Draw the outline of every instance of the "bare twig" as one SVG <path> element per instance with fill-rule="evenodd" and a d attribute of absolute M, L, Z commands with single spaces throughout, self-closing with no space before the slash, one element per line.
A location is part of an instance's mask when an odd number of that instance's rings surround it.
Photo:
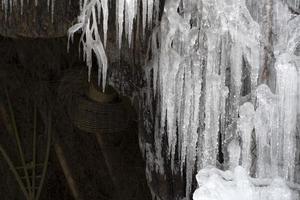
<path fill-rule="evenodd" d="M 15 177 L 16 180 L 22 192 L 26 198 L 27 199 L 29 200 L 29 196 L 28 192 L 25 187 L 20 176 L 19 175 L 16 169 L 16 168 L 9 157 L 7 153 L 4 149 L 2 145 L 0 143 L 0 151 L 8 165 L 9 165 L 9 167 Z"/>
<path fill-rule="evenodd" d="M 75 200 L 80 200 L 80 194 L 77 188 L 78 188 L 76 183 L 73 177 L 70 169 L 66 159 L 62 148 L 58 141 L 59 140 L 55 140 L 54 144 L 54 148 L 58 159 L 64 174 L 68 184 L 70 190 Z"/>
<path fill-rule="evenodd" d="M 36 185 L 35 187 L 36 175 L 36 140 L 37 124 L 37 108 L 35 103 L 34 108 L 34 114 L 33 121 L 34 119 L 33 126 L 33 154 L 32 165 L 33 163 L 32 170 L 32 196 L 35 197 L 35 193 L 36 189 L 35 190 Z"/>
<path fill-rule="evenodd" d="M 50 152 L 51 143 L 52 121 L 52 115 L 50 110 L 48 113 L 46 126 L 47 140 L 46 153 L 44 161 L 42 175 L 40 183 L 38 189 L 35 199 L 36 200 L 38 200 L 40 196 L 45 179 L 47 170 L 48 169 L 48 165 Z"/>
<path fill-rule="evenodd" d="M 24 168 L 24 173 L 26 178 L 26 182 L 28 190 L 29 196 L 31 196 L 31 186 L 29 177 L 28 172 L 26 169 L 26 164 L 23 150 L 22 148 L 20 139 L 18 129 L 17 127 L 15 118 L 12 106 L 7 89 L 5 87 L 5 91 L 7 98 L 10 115 L 13 132 L 15 136 L 16 141 L 19 155 L 21 160 L 21 162 Z"/>

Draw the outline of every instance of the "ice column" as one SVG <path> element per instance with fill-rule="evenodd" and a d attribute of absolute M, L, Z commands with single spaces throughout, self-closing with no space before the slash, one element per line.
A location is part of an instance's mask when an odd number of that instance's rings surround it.
<path fill-rule="evenodd" d="M 238 130 L 239 134 L 241 138 L 242 144 L 242 165 L 246 170 L 249 174 L 252 161 L 251 156 L 251 146 L 252 134 L 254 127 L 254 118 L 255 112 L 254 107 L 251 103 L 247 102 L 241 106 L 239 111 Z"/>
<path fill-rule="evenodd" d="M 278 169 L 277 171 L 278 163 L 278 156 L 277 151 L 280 151 L 280 146 L 277 144 L 280 140 L 280 135 L 278 132 L 278 120 L 277 99 L 276 95 L 273 94 L 268 86 L 263 84 L 258 87 L 256 91 L 257 97 L 257 108 L 255 113 L 255 117 L 254 121 L 255 125 L 256 143 L 257 153 L 257 169 L 256 173 L 257 177 L 263 178 L 267 178 L 271 176 L 271 174 L 274 176 L 278 175 Z"/>

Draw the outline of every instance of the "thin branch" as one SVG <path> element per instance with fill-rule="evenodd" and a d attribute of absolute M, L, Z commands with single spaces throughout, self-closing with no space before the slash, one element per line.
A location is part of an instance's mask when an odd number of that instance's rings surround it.
<path fill-rule="evenodd" d="M 60 164 L 62 169 L 63 169 L 64 174 L 68 184 L 69 188 L 70 189 L 73 196 L 75 200 L 80 200 L 80 194 L 76 183 L 74 179 L 69 166 L 65 157 L 63 150 L 61 146 L 57 140 L 55 140 L 54 144 L 54 148 Z"/>
<path fill-rule="evenodd" d="M 34 117 L 33 121 L 34 119 L 33 126 L 33 159 L 32 164 L 33 162 L 32 171 L 32 196 L 35 197 L 35 189 L 36 185 L 35 187 L 36 175 L 36 143 L 37 127 L 37 108 L 35 103 L 34 106 Z"/>
<path fill-rule="evenodd" d="M 21 161 L 22 164 L 24 168 L 24 172 L 26 179 L 27 187 L 29 191 L 29 196 L 31 196 L 31 186 L 29 177 L 28 172 L 26 168 L 26 164 L 23 150 L 22 148 L 20 139 L 18 129 L 17 127 L 15 118 L 12 106 L 7 89 L 8 88 L 5 88 L 5 92 L 7 97 L 8 104 L 10 115 L 12 126 L 13 132 L 15 136 L 16 141 L 19 154 Z"/>
<path fill-rule="evenodd" d="M 47 117 L 46 129 L 47 137 L 47 146 L 45 158 L 43 168 L 41 180 L 38 189 L 37 194 L 35 198 L 35 200 L 37 200 L 39 199 L 46 176 L 46 174 L 48 167 L 49 157 L 50 153 L 52 129 L 52 115 L 50 110 Z"/>
<path fill-rule="evenodd" d="M 6 152 L 1 144 L 0 145 L 0 151 L 8 165 L 14 176 L 22 192 L 26 198 L 27 199 L 29 200 L 29 195 L 23 183 L 21 178 L 18 173 L 15 166 L 14 165 Z"/>

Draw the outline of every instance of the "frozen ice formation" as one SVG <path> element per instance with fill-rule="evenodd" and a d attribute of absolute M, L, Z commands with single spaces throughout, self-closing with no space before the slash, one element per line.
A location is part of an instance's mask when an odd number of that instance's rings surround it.
<path fill-rule="evenodd" d="M 250 174 L 258 179 L 280 177 L 285 181 L 295 182 L 297 133 L 297 121 L 299 117 L 300 96 L 299 77 L 300 62 L 299 57 L 300 30 L 299 15 L 292 12 L 287 1 L 229 0 L 167 0 L 160 26 L 153 32 L 151 49 L 152 57 L 145 67 L 145 75 L 148 84 L 145 105 L 153 114 L 154 145 L 146 151 L 154 160 L 146 161 L 156 163 L 155 168 L 147 169 L 147 172 L 159 171 L 164 172 L 170 168 L 174 174 L 181 173 L 185 180 L 185 196 L 177 199 L 190 199 L 194 172 L 212 166 L 228 169 L 230 165 L 242 165 L 246 175 Z M 229 152 L 234 152 L 235 162 L 230 161 Z M 166 152 L 162 151 L 162 146 L 168 149 Z"/>
<path fill-rule="evenodd" d="M 196 177 L 198 184 L 198 189 L 194 192 L 193 196 L 193 200 L 257 200 L 294 200 L 298 199 L 298 195 L 290 189 L 282 178 L 276 178 L 268 180 L 256 179 L 251 178 L 247 173 L 245 169 L 238 165 L 234 170 L 230 171 L 222 171 L 215 168 L 206 168 L 199 171 Z"/>
<path fill-rule="evenodd" d="M 237 124 L 239 105 L 241 101 L 240 93 L 242 85 L 242 78 L 243 62 L 247 61 L 253 89 L 257 80 L 259 64 L 259 41 L 260 33 L 259 26 L 252 18 L 246 6 L 243 1 L 215 1 L 211 0 L 203 1 L 184 1 L 184 5 L 178 1 L 166 1 L 164 12 L 159 31 L 153 35 L 155 39 L 152 45 L 154 55 L 151 63 L 153 70 L 153 83 L 155 94 L 159 100 L 157 106 L 160 110 L 160 115 L 155 120 L 155 124 L 160 124 L 160 128 L 155 130 L 160 134 L 166 134 L 172 169 L 175 172 L 175 157 L 177 153 L 181 163 L 180 165 L 181 173 L 186 173 L 186 198 L 190 195 L 194 171 L 195 167 L 200 168 L 212 165 L 216 166 L 218 162 L 219 138 L 220 131 L 226 137 L 233 132 L 232 128 Z M 155 153 L 160 154 L 161 141 L 156 141 L 155 148 Z M 228 127 L 225 120 L 230 117 L 231 122 Z M 226 109 L 226 100 L 231 100 L 228 105 L 231 109 Z M 160 49 L 155 49 L 157 40 L 159 41 Z M 182 9 L 183 15 L 177 12 Z M 159 154 L 156 158 L 162 158 Z M 164 163 L 162 160 L 157 163 Z M 249 134 L 248 130 L 245 134 Z"/>

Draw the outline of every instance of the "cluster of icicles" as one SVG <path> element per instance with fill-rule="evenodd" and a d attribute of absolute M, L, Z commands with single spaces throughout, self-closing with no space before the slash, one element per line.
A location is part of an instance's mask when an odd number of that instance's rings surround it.
<path fill-rule="evenodd" d="M 78 23 L 73 26 L 69 29 L 69 38 L 73 38 L 74 33 L 81 30 L 82 34 L 80 41 L 82 45 L 84 58 L 88 67 L 88 76 L 90 80 L 92 65 L 92 57 L 93 53 L 96 55 L 98 67 L 98 85 L 102 85 L 103 90 L 105 89 L 107 70 L 107 58 L 105 53 L 105 49 L 107 41 L 107 37 L 109 14 L 109 4 L 116 2 L 116 15 L 117 35 L 119 47 L 121 49 L 123 35 L 125 35 L 130 47 L 132 39 L 134 23 L 140 16 L 140 8 L 142 8 L 142 23 L 144 32 L 147 26 L 152 27 L 153 12 L 158 16 L 159 6 L 159 0 L 118 0 L 114 1 L 104 0 L 81 0 L 81 13 L 78 19 Z M 98 29 L 98 25 L 101 21 L 103 25 L 103 41 L 100 37 L 100 34 Z"/>
<path fill-rule="evenodd" d="M 255 174 L 259 178 L 267 178 L 279 176 L 289 181 L 295 181 L 296 154 L 297 150 L 296 146 L 297 122 L 300 112 L 300 57 L 295 54 L 295 50 L 300 43 L 300 16 L 294 15 L 290 12 L 285 1 L 233 0 L 167 0 L 159 29 L 154 31 L 152 38 L 152 58 L 145 67 L 148 84 L 146 106 L 155 115 L 153 128 L 155 145 L 148 144 L 144 146 L 146 153 L 148 178 L 152 176 L 153 171 L 164 174 L 170 164 L 174 174 L 181 173 L 186 179 L 185 198 L 190 199 L 195 171 L 211 166 L 221 166 L 218 162 L 218 154 L 221 146 L 225 161 L 222 166 L 226 169 L 228 162 L 227 154 L 229 141 L 238 140 L 242 150 L 240 154 L 236 152 L 240 163 L 247 171 Z M 276 36 L 273 46 L 270 46 L 275 56 L 275 64 L 267 67 L 274 69 L 275 73 L 266 78 L 276 77 L 275 89 L 259 79 L 265 68 L 264 55 L 268 39 L 266 28 L 272 30 Z M 269 24 L 264 24 L 266 17 L 252 19 L 262 13 L 255 13 L 262 8 L 273 9 Z M 256 7 L 250 12 L 246 3 L 262 7 Z M 253 153 L 252 144 L 256 144 L 256 149 Z M 164 149 L 168 147 L 167 160 Z"/>
<path fill-rule="evenodd" d="M 2 11 L 3 9 L 5 13 L 5 19 L 7 19 L 8 15 L 12 12 L 14 11 L 14 7 L 20 5 L 20 14 L 23 15 L 24 7 L 24 3 L 27 4 L 29 4 L 31 0 L 0 0 L 1 4 Z M 55 0 L 47 0 L 47 5 L 49 13 L 51 10 L 51 18 L 52 22 L 54 22 L 53 18 L 54 16 L 55 4 Z M 38 6 L 38 0 L 34 0 L 35 7 L 36 6 Z"/>

